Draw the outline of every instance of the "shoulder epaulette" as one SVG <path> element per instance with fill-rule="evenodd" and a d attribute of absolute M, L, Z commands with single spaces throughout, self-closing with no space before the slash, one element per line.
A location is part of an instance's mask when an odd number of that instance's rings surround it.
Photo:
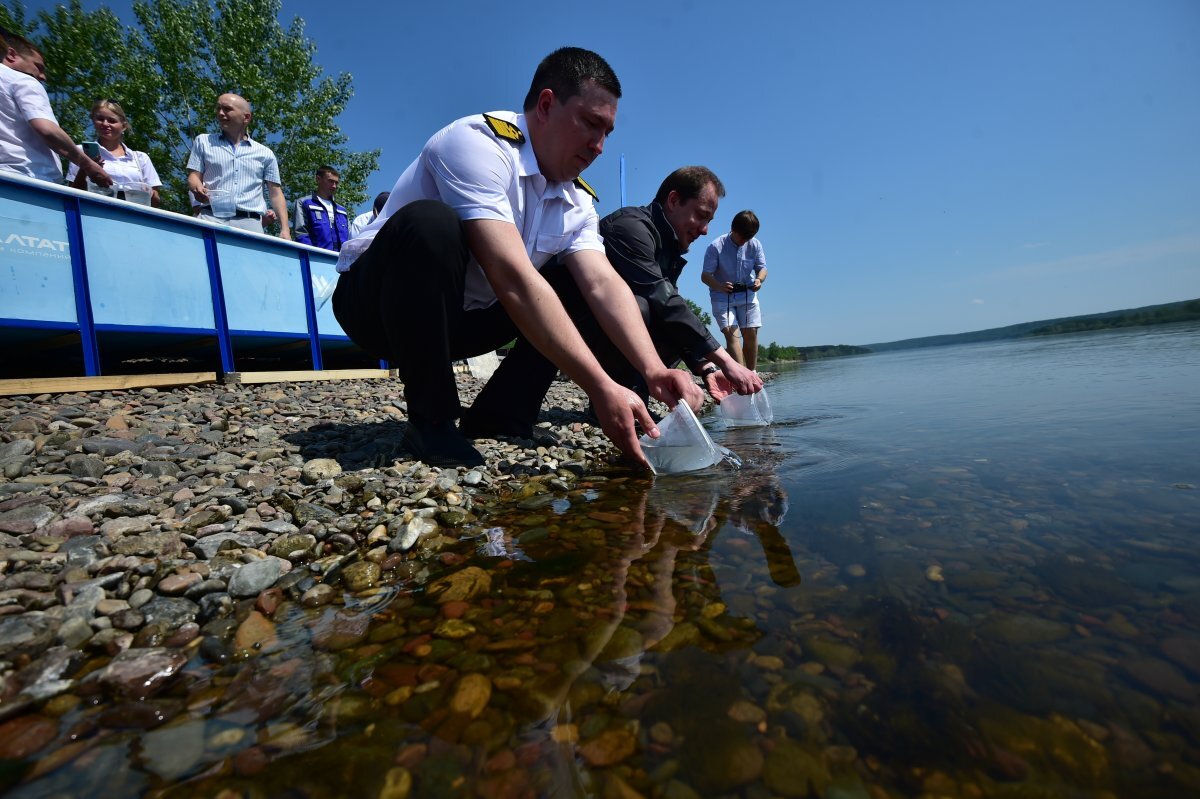
<path fill-rule="evenodd" d="M 581 178 L 578 177 L 572 182 L 578 187 L 591 196 L 595 201 L 599 201 L 598 193 L 586 182 Z"/>
<path fill-rule="evenodd" d="M 483 116 L 490 129 L 497 137 L 518 145 L 525 143 L 525 136 L 518 126 L 510 122 L 485 113 Z"/>

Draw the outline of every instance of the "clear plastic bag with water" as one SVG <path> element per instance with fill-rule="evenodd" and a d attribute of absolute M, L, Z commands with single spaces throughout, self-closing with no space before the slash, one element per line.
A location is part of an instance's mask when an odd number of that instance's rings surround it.
<path fill-rule="evenodd" d="M 679 402 L 673 410 L 657 424 L 661 436 L 656 439 L 643 435 L 640 439 L 641 447 L 655 474 L 671 474 L 689 472 L 707 468 L 726 460 L 737 466 L 741 465 L 736 455 L 727 449 L 715 444 L 686 402 Z"/>
<path fill-rule="evenodd" d="M 145 206 L 151 206 L 152 194 L 152 188 L 146 183 L 138 181 L 127 181 L 116 185 L 115 183 L 114 188 L 122 192 L 126 201 Z"/>
<path fill-rule="evenodd" d="M 722 417 L 727 426 L 736 427 L 767 426 L 773 421 L 773 412 L 771 408 L 766 388 L 764 386 L 759 392 L 748 395 L 733 394 L 722 399 L 718 406 Z"/>

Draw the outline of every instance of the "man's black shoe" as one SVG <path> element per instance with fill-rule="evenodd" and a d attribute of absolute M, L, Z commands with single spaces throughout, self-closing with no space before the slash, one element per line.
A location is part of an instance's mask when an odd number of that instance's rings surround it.
<path fill-rule="evenodd" d="M 460 422 L 460 431 L 466 439 L 488 438 L 493 439 L 501 438 L 531 440 L 537 445 L 547 447 L 561 445 L 561 438 L 551 430 L 541 427 L 524 427 L 516 423 L 497 421 L 478 421 L 472 418 L 468 412 Z"/>
<path fill-rule="evenodd" d="M 548 447 L 559 446 L 562 442 L 561 437 L 551 429 L 537 426 L 532 428 L 531 440 L 539 446 Z"/>
<path fill-rule="evenodd" d="M 471 467 L 484 465 L 484 457 L 469 443 L 451 421 L 428 423 L 409 420 L 404 436 L 404 445 L 415 457 L 429 465 L 446 467 L 461 465 Z"/>

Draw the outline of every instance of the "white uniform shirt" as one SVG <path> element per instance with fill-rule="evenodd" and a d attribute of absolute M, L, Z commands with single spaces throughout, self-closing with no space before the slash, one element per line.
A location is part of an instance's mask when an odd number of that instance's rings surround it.
<path fill-rule="evenodd" d="M 120 157 L 116 156 L 104 147 L 100 145 L 100 153 L 104 169 L 117 185 L 132 182 L 143 182 L 151 188 L 161 187 L 162 183 L 147 153 L 133 150 L 127 146 L 124 147 L 124 155 Z M 75 164 L 70 164 L 66 181 L 72 182 L 78 173 L 79 167 Z"/>
<path fill-rule="evenodd" d="M 374 220 L 375 216 L 374 209 L 362 214 L 353 219 L 349 227 L 349 232 L 352 237 L 357 235 L 361 232 Z"/>
<path fill-rule="evenodd" d="M 45 119 L 58 124 L 44 87 L 36 78 L 0 63 L 0 170 L 55 183 L 62 183 L 61 161 L 29 123 L 32 119 Z"/>
<path fill-rule="evenodd" d="M 526 138 L 521 146 L 495 136 L 481 114 L 463 118 L 438 131 L 427 143 L 418 158 L 402 173 L 377 219 L 341 249 L 337 271 L 347 271 L 391 215 L 409 203 L 421 199 L 437 199 L 453 208 L 462 220 L 489 219 L 513 223 L 520 233 L 533 266 L 539 270 L 554 256 L 589 250 L 605 252 L 591 195 L 572 182 L 549 182 L 539 171 L 524 115 L 502 111 L 489 114 L 518 126 Z M 498 300 L 479 265 L 473 257 L 465 278 L 464 310 L 487 308 Z"/>

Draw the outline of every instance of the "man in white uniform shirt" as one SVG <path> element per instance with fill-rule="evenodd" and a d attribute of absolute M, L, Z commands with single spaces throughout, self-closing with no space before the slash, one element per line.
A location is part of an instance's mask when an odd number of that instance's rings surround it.
<path fill-rule="evenodd" d="M 652 395 L 672 406 L 682 398 L 698 409 L 703 395 L 684 372 L 667 369 L 657 356 L 631 291 L 606 260 L 590 189 L 578 177 L 599 154 L 614 124 L 621 87 L 610 66 L 597 54 L 578 48 L 561 48 L 544 59 L 536 71 L 522 113 L 498 112 L 462 118 L 436 133 L 397 181 L 379 218 L 341 249 L 338 266 L 342 274 L 333 298 L 335 314 L 344 331 L 368 352 L 395 363 L 404 382 L 409 416 L 406 446 L 427 463 L 477 465 L 483 460 L 454 424 L 462 412 L 451 362 L 491 351 L 520 335 L 518 346 L 533 346 L 583 388 L 591 400 L 603 430 L 626 455 L 645 465 L 635 430 L 635 421 L 656 437 L 657 429 L 638 395 L 612 381 L 587 347 L 555 291 L 538 272 L 555 255 L 563 262 L 607 335 L 644 377 Z"/>
<path fill-rule="evenodd" d="M 372 205 L 372 209 L 358 216 L 350 223 L 350 236 L 356 236 L 360 233 L 377 218 L 386 203 L 390 193 L 385 191 L 378 194 L 374 200 Z"/>
<path fill-rule="evenodd" d="M 59 156 L 79 166 L 86 176 L 98 185 L 111 186 L 113 181 L 100 166 L 82 153 L 67 133 L 58 125 L 43 84 L 45 77 L 45 63 L 42 55 L 32 42 L 4 30 L 5 51 L 0 69 L 0 170 L 61 184 L 63 179 Z"/>

